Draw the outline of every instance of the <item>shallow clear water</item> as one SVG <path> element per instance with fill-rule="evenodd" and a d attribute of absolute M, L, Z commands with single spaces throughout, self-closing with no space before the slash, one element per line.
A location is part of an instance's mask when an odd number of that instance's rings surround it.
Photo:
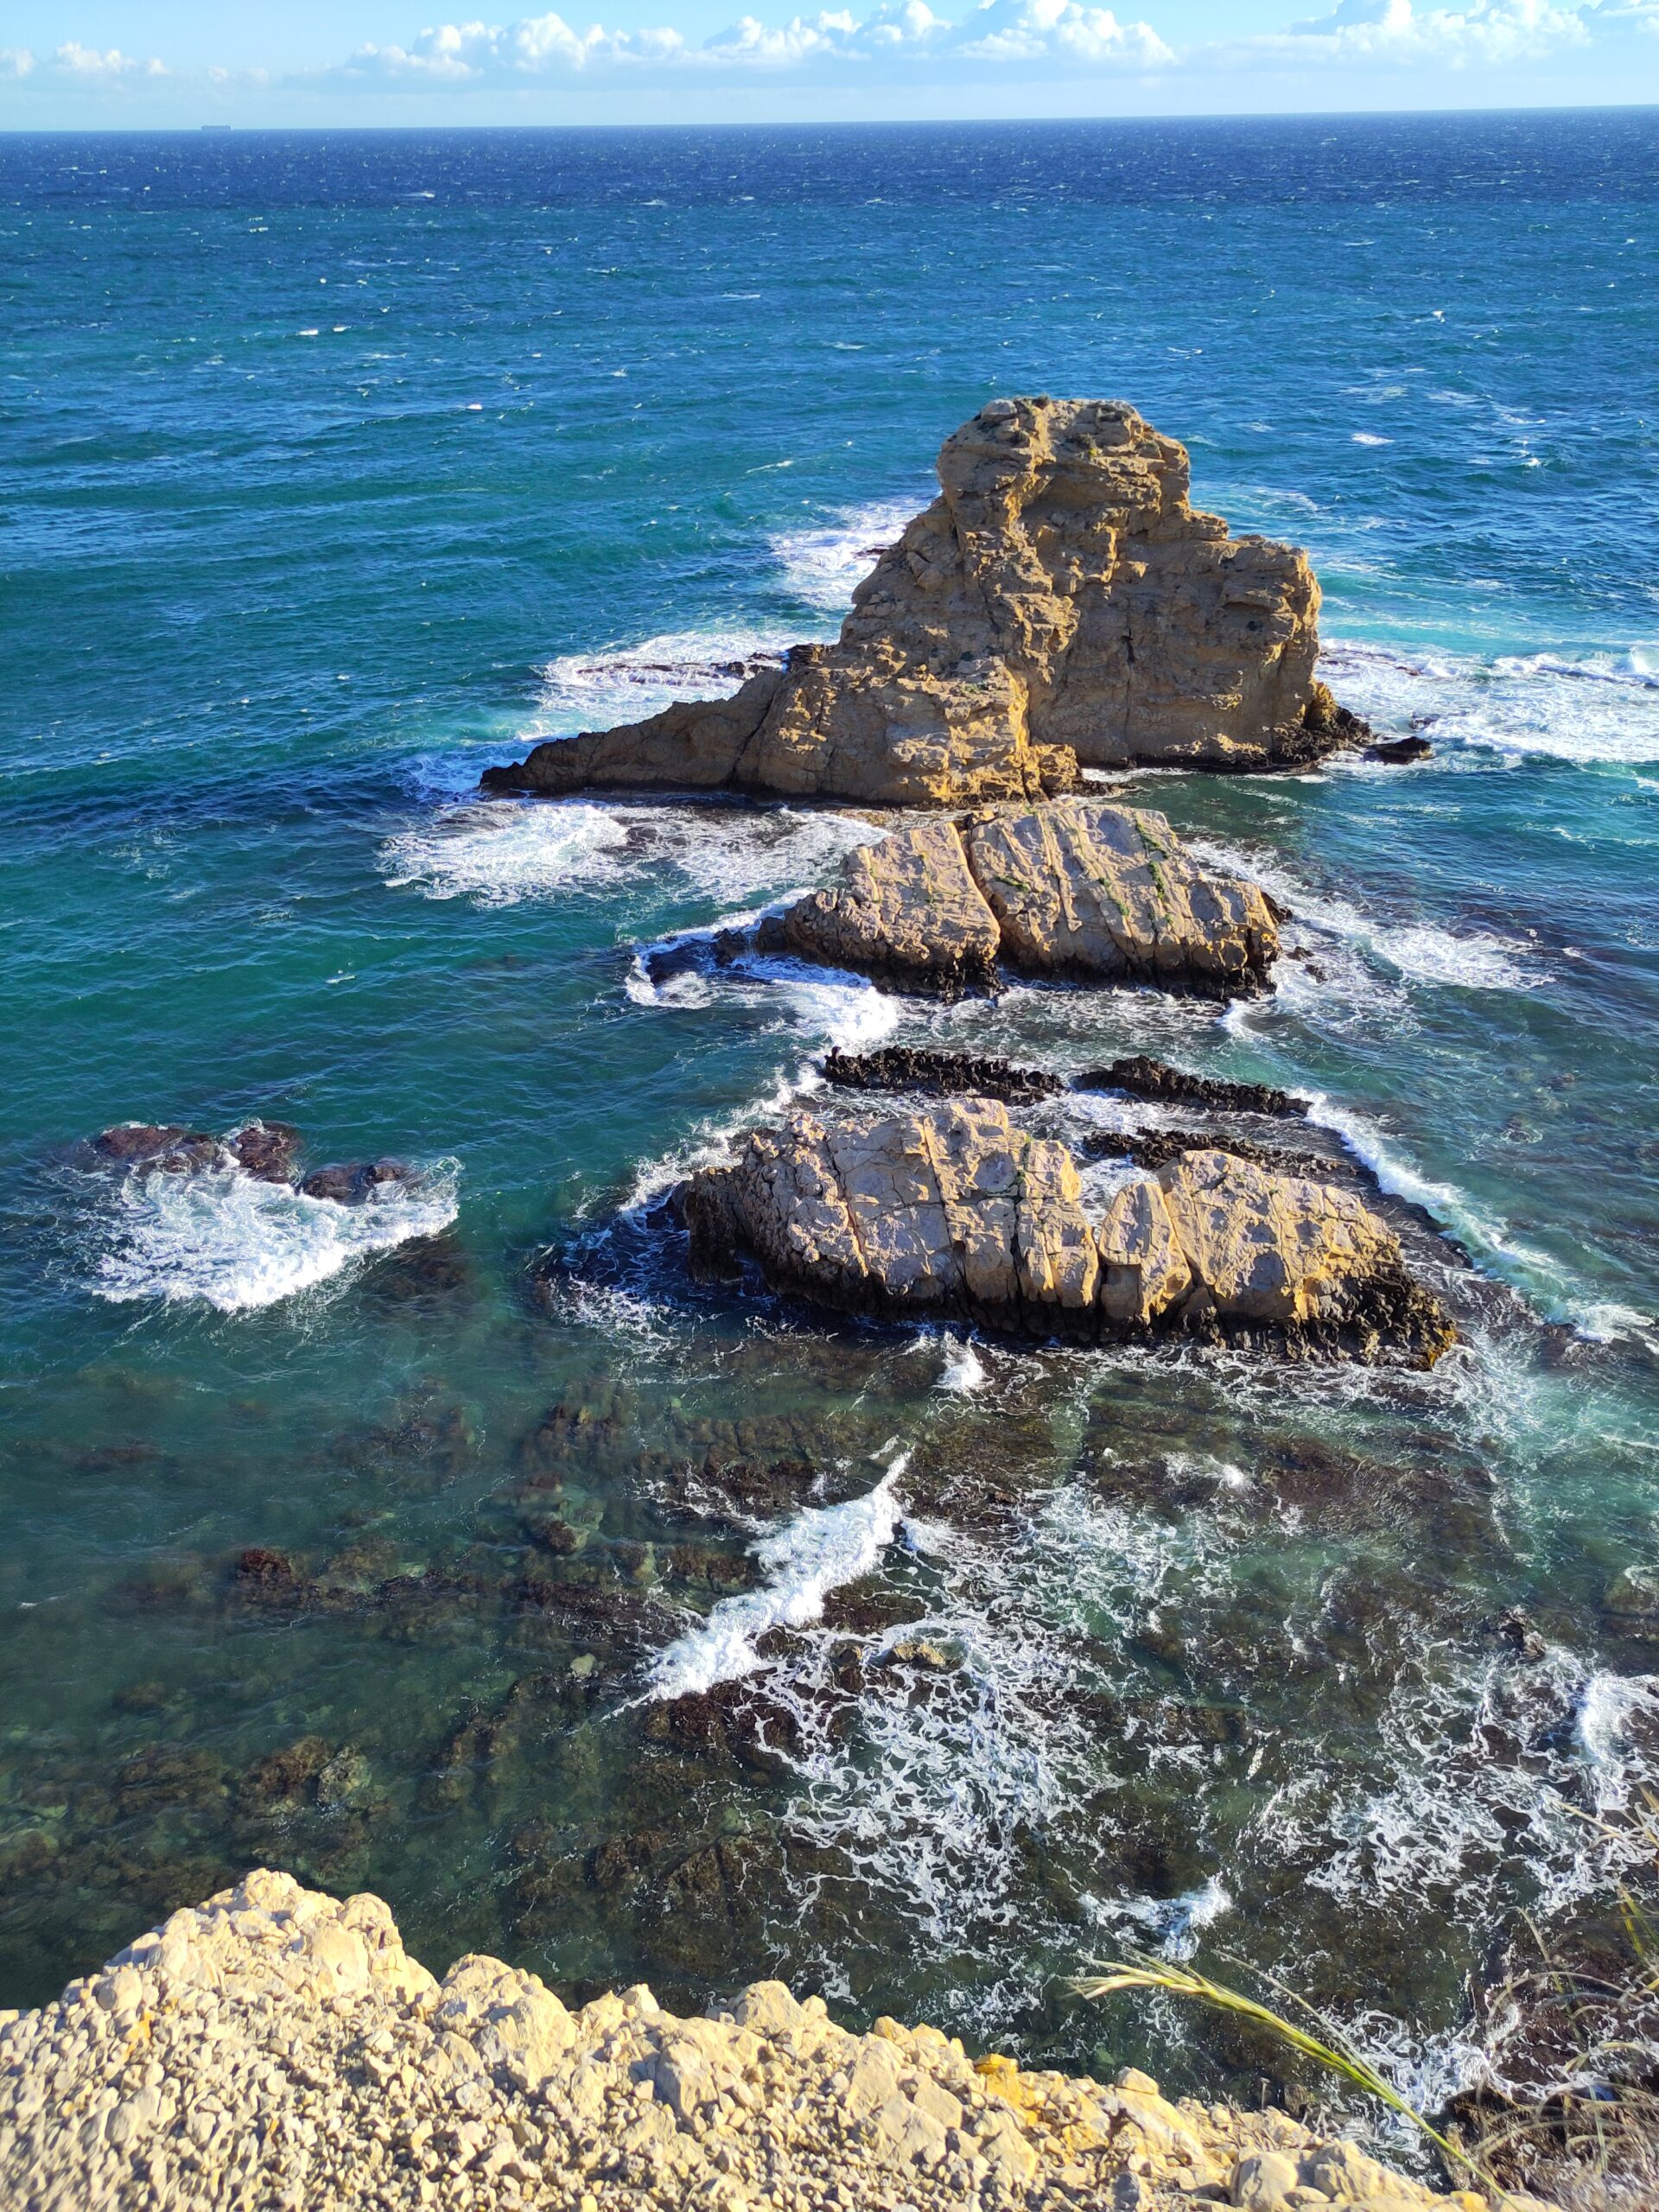
<path fill-rule="evenodd" d="M 0 1557 L 0 2002 L 35 2000 L 149 1920 L 259 1859 L 387 1896 L 421 1955 L 493 1948 L 580 1986 L 645 1977 L 686 1998 L 772 1968 L 821 1983 L 850 2016 L 891 2010 L 1084 2062 L 1157 2049 L 1166 2078 L 1235 2083 L 1262 2059 L 1192 2023 L 1077 2007 L 1064 1975 L 1118 1941 L 1221 1945 L 1336 2003 L 1431 2088 L 1467 2064 L 1465 1978 L 1520 1909 L 1564 1911 L 1605 1872 L 1582 1812 L 1616 1810 L 1653 1763 L 1659 1683 L 1602 1597 L 1621 1568 L 1659 1559 L 1656 1127 L 1659 122 L 1632 114 L 1330 123 L 0 141 L 7 625 L 0 634 L 6 1049 L 0 1218 L 6 1543 Z M 639 949 L 824 880 L 865 824 L 802 809 L 476 803 L 477 770 L 541 735 L 630 715 L 795 637 L 830 634 L 868 556 L 926 496 L 938 442 L 988 396 L 1017 389 L 1122 395 L 1190 444 L 1200 500 L 1310 548 L 1325 585 L 1331 681 L 1381 727 L 1426 722 L 1433 763 L 1235 781 L 1159 774 L 1135 789 L 1289 899 L 1306 961 L 1243 1010 L 1029 990 L 942 1012 L 776 964 L 652 984 Z M 1033 1351 L 834 1327 L 696 1289 L 649 1204 L 683 1164 L 804 1080 L 826 1042 L 929 1037 L 1076 1067 L 1135 1048 L 1319 1093 L 1316 1118 L 1465 1248 L 1474 1272 L 1415 1232 L 1466 1340 L 1431 1376 L 1290 1371 L 1213 1357 Z M 422 1169 L 418 1193 L 354 1217 L 229 1176 L 159 1192 L 86 1175 L 75 1141 L 126 1117 L 228 1129 L 256 1114 L 299 1123 L 313 1161 L 397 1154 Z M 726 1675 L 765 1717 L 688 1741 L 653 1692 Z M 1532 1610 L 1550 1654 L 1519 1666 L 1497 1630 L 1511 1605 Z"/>

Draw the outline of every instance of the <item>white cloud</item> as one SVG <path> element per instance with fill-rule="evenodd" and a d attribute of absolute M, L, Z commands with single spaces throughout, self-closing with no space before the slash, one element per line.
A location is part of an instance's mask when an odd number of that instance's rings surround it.
<path fill-rule="evenodd" d="M 1586 19 L 1598 12 L 1591 0 L 1470 0 L 1467 7 L 1415 6 L 1413 0 L 1338 0 L 1338 5 L 1323 16 L 1291 24 L 1282 32 L 1257 35 L 1210 49 L 1211 59 L 1233 65 L 1266 62 L 1301 67 L 1313 64 L 1442 65 L 1502 64 L 1532 59 L 1565 45 L 1584 45 L 1589 37 Z"/>
<path fill-rule="evenodd" d="M 52 58 L 53 69 L 83 82 L 108 82 L 137 75 L 154 77 L 168 73 L 159 60 L 139 60 L 113 48 L 100 52 L 72 41 L 58 46 Z"/>
<path fill-rule="evenodd" d="M 0 48 L 0 79 L 21 79 L 29 75 L 35 67 L 35 58 L 29 48 Z"/>
<path fill-rule="evenodd" d="M 1039 64 L 1146 73 L 1173 66 L 1175 54 L 1145 22 L 1121 22 L 1112 10 L 1068 0 L 985 0 L 957 22 L 939 16 L 922 0 L 881 0 L 862 19 L 846 10 L 797 16 L 776 29 L 749 15 L 697 46 L 673 29 L 613 31 L 596 25 L 579 32 L 556 12 L 496 27 L 477 21 L 424 30 L 408 47 L 365 45 L 330 76 L 338 81 L 496 86 L 615 71 L 629 74 L 734 75 L 926 61 L 963 65 L 971 73 Z"/>

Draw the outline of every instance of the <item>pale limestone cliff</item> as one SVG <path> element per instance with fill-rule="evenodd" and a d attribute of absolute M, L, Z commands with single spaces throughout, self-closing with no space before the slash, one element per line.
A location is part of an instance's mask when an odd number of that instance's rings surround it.
<path fill-rule="evenodd" d="M 1352 1192 L 1262 1166 L 1229 1150 L 1194 1149 L 1124 1182 L 1103 1205 L 1088 1205 L 1077 1165 L 1066 1146 L 1016 1128 L 1001 1103 L 963 1097 L 916 1112 L 825 1122 L 798 1112 L 782 1128 L 750 1131 L 732 1166 L 699 1171 L 681 1193 L 696 1265 L 713 1273 L 751 1255 L 772 1285 L 840 1310 L 976 1320 L 1005 1329 L 1088 1338 L 1171 1330 L 1262 1344 L 1296 1355 L 1403 1359 L 1430 1364 L 1453 1338 L 1438 1304 L 1408 1277 L 1397 1237 Z"/>
<path fill-rule="evenodd" d="M 1225 998 L 1260 991 L 1280 948 L 1272 906 L 1262 890 L 1249 880 L 1198 865 L 1159 813 L 1069 798 L 1027 810 L 986 812 L 958 823 L 937 820 L 899 831 L 849 856 L 839 887 L 810 894 L 760 927 L 761 948 L 866 971 L 905 988 L 951 991 L 994 986 L 998 964 L 1011 974 L 1117 984 L 1141 984 Z"/>
<path fill-rule="evenodd" d="M 0 2201 L 15 2212 L 330 2212 L 340 2207 L 550 2212 L 1065 2212 L 1081 2204 L 1127 2212 L 1185 2212 L 1196 2198 L 1278 2212 L 1339 2203 L 1360 2212 L 1488 2212 L 1480 2196 L 1440 2197 L 1342 2139 L 1315 2134 L 1283 2113 L 1166 2101 L 1150 2076 L 1126 2068 L 1111 2085 L 981 2057 L 934 2028 L 878 2020 L 871 2034 L 850 2033 L 777 1981 L 756 1983 L 701 2019 L 668 2013 L 642 1984 L 570 2011 L 535 1975 L 477 1955 L 460 1960 L 442 1982 L 406 1955 L 387 1905 L 369 1894 L 340 1902 L 261 1870 L 199 1908 L 184 1909 L 41 2011 L 0 2016 Z"/>
<path fill-rule="evenodd" d="M 908 526 L 857 590 L 837 644 L 801 646 L 723 702 L 679 703 L 645 721 L 538 746 L 524 762 L 486 772 L 486 787 L 559 792 L 589 787 L 715 788 L 899 804 L 962 805 L 1059 793 L 1075 783 L 1077 766 L 1156 761 L 1237 769 L 1308 760 L 1366 734 L 1315 679 L 1319 588 L 1301 552 L 1256 537 L 1231 537 L 1224 521 L 1190 505 L 1188 454 L 1122 403 L 1039 398 L 994 401 L 945 442 L 938 460 L 941 496 Z"/>

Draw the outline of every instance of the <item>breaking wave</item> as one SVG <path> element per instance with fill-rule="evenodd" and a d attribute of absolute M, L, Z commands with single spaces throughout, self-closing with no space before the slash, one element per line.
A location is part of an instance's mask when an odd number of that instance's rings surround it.
<path fill-rule="evenodd" d="M 1407 654 L 1362 642 L 1327 640 L 1321 670 L 1345 702 L 1381 728 L 1416 728 L 1435 745 L 1495 751 L 1517 758 L 1534 755 L 1573 763 L 1634 766 L 1659 761 L 1659 648 L 1572 657 L 1546 653 L 1487 658 L 1429 648 Z"/>
<path fill-rule="evenodd" d="M 761 1588 L 718 1603 L 706 1620 L 659 1655 L 652 1671 L 652 1695 L 663 1700 L 710 1689 L 721 1682 L 741 1679 L 763 1665 L 758 1643 L 773 1628 L 801 1629 L 820 1619 L 830 1592 L 872 1572 L 894 1538 L 902 1510 L 897 1490 L 910 1457 L 903 1452 L 893 1460 L 881 1481 L 862 1497 L 832 1506 L 805 1509 L 781 1529 L 754 1543 L 753 1554 L 770 1578 Z"/>
<path fill-rule="evenodd" d="M 796 600 L 825 613 L 842 613 L 849 606 L 855 586 L 870 573 L 879 556 L 899 537 L 908 521 L 931 502 L 931 492 L 909 501 L 885 501 L 842 511 L 835 518 L 814 525 L 776 532 L 768 540 L 769 548 L 783 572 L 785 587 Z"/>
<path fill-rule="evenodd" d="M 187 1174 L 129 1175 L 113 1190 L 111 1212 L 101 1224 L 111 1243 L 97 1264 L 91 1286 L 101 1298 L 116 1301 L 199 1302 L 226 1315 L 268 1307 L 332 1280 L 359 1261 L 416 1238 L 435 1235 L 455 1220 L 457 1171 L 453 1163 L 442 1163 L 414 1185 L 387 1185 L 355 1205 L 341 1205 L 231 1169 Z"/>
<path fill-rule="evenodd" d="M 622 888 L 656 890 L 669 870 L 669 888 L 724 904 L 776 896 L 819 881 L 847 852 L 884 834 L 868 821 L 826 810 L 709 803 L 529 798 L 518 801 L 471 799 L 388 841 L 379 857 L 390 888 L 416 888 L 435 900 L 468 897 L 481 906 L 511 906 L 579 893 L 603 894 Z"/>

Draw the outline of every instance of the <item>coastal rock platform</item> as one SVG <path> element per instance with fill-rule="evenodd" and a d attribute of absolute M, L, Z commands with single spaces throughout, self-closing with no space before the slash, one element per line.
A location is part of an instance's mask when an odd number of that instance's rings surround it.
<path fill-rule="evenodd" d="M 604 788 L 727 790 L 902 805 L 952 806 L 1060 794 L 1074 787 L 1080 766 L 1152 763 L 1236 770 L 1305 763 L 1371 734 L 1317 679 L 1319 588 L 1303 553 L 1256 536 L 1231 537 L 1224 520 L 1192 506 L 1187 451 L 1123 403 L 1039 397 L 995 400 L 945 441 L 938 461 L 941 496 L 908 525 L 857 589 L 837 643 L 799 645 L 723 701 L 679 702 L 641 721 L 537 745 L 524 760 L 486 771 L 484 788 L 553 794 Z"/>
<path fill-rule="evenodd" d="M 903 830 L 848 855 L 839 887 L 810 893 L 760 925 L 760 949 L 868 972 L 901 988 L 947 994 L 995 987 L 1000 969 L 1019 976 L 1096 983 L 1141 984 L 1223 999 L 1261 991 L 1280 949 L 1274 908 L 1264 892 L 1248 880 L 1199 865 L 1159 812 L 1067 798 L 1024 810 L 986 811 L 959 823 L 938 819 Z"/>
<path fill-rule="evenodd" d="M 951 2212 L 1093 2206 L 1162 2212 L 1207 2200 L 1274 2212 L 1338 2202 L 1363 2212 L 1485 2212 L 1478 2196 L 1439 2196 L 1340 2138 L 1315 2134 L 1285 2114 L 1166 2101 L 1150 2076 L 1126 2069 L 1111 2086 L 981 2056 L 933 2028 L 879 2020 L 871 2034 L 851 2034 L 777 1981 L 753 1984 L 702 2018 L 677 2018 L 640 1985 L 570 2011 L 534 1975 L 483 1955 L 461 1958 L 441 1981 L 406 1954 L 389 1908 L 367 1893 L 340 1902 L 261 1870 L 197 1908 L 181 1910 L 41 2011 L 0 2016 L 0 2199 L 16 2212 L 330 2211 L 344 2205 L 489 2212 L 516 2206 L 600 2212 L 791 2207 L 794 2212 Z"/>
<path fill-rule="evenodd" d="M 1453 1341 L 1453 1328 L 1435 1300 L 1408 1276 L 1396 1235 L 1351 1190 L 1264 1165 L 1230 1148 L 1179 1148 L 1152 1173 L 1132 1173 L 1101 1204 L 1086 1204 L 1077 1163 L 1065 1144 L 1019 1129 L 1001 1102 L 958 1097 L 923 1110 L 828 1122 L 804 1113 L 746 1135 L 733 1166 L 700 1170 L 679 1195 L 696 1267 L 707 1274 L 728 1273 L 750 1255 L 772 1287 L 835 1309 L 887 1316 L 960 1318 L 1018 1333 L 1094 1339 L 1174 1332 L 1266 1347 L 1296 1356 L 1405 1360 L 1427 1366 Z"/>

